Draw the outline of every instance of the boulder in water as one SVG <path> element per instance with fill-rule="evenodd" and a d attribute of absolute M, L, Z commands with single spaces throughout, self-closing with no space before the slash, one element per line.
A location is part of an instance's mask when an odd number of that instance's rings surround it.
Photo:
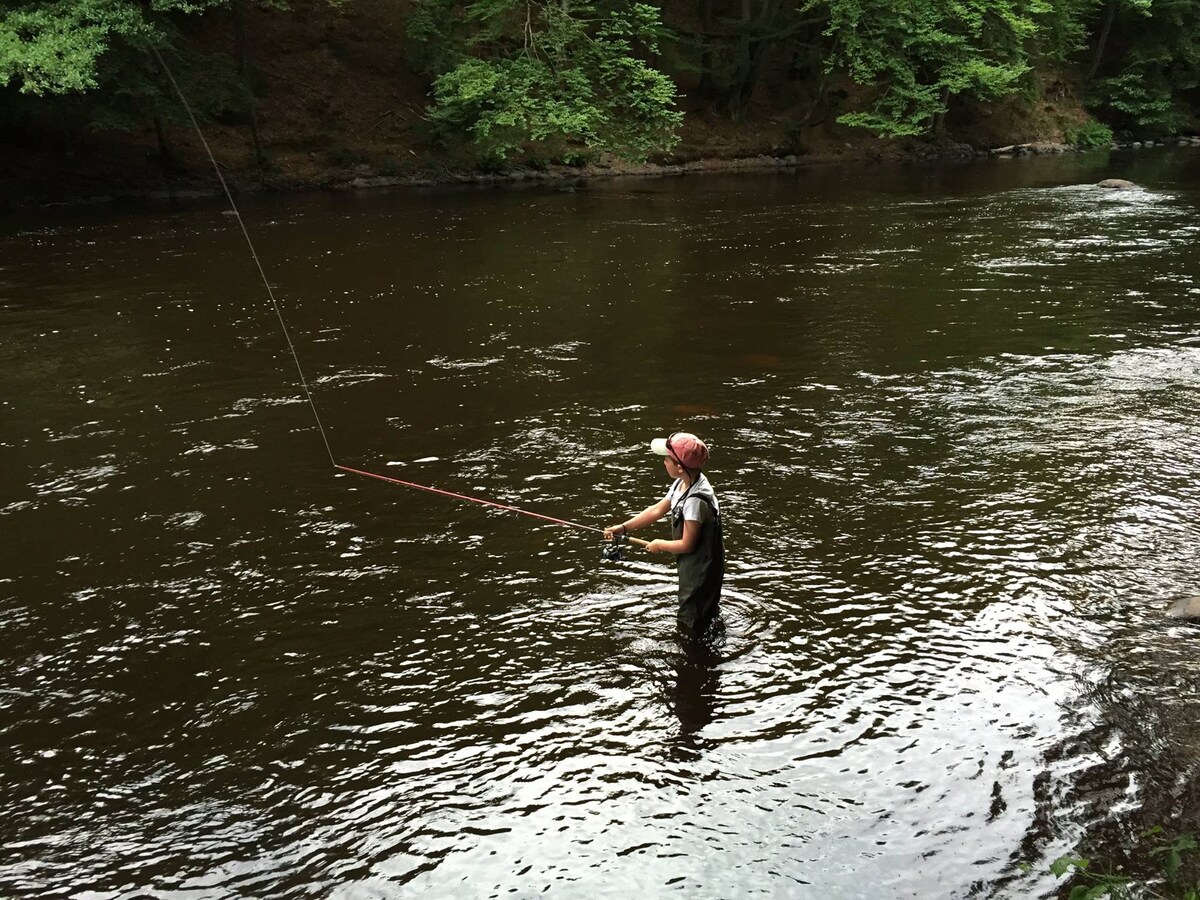
<path fill-rule="evenodd" d="M 1194 596 L 1177 601 L 1166 612 L 1169 617 L 1200 621 L 1200 596 Z"/>
<path fill-rule="evenodd" d="M 1128 180 L 1112 178 L 1103 180 L 1098 182 L 1097 186 L 1104 188 L 1120 190 L 1130 190 L 1139 189 L 1136 184 Z"/>

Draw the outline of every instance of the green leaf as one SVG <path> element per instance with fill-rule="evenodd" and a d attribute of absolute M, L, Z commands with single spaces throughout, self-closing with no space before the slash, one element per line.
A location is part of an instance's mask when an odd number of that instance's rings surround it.
<path fill-rule="evenodd" d="M 1073 868 L 1081 870 L 1086 870 L 1089 864 L 1089 860 L 1085 858 L 1073 857 L 1064 855 L 1053 861 L 1050 866 L 1050 871 L 1057 877 L 1061 877 Z"/>
<path fill-rule="evenodd" d="M 677 141 L 682 114 L 675 109 L 676 91 L 672 81 L 641 58 L 656 51 L 660 27 L 658 10 L 649 5 L 620 0 L 605 3 L 533 4 L 511 0 L 478 0 L 461 9 L 446 0 L 418 0 L 421 34 L 440 36 L 447 49 L 432 55 L 452 61 L 435 78 L 429 120 L 447 136 L 468 136 L 483 155 L 499 162 L 517 154 L 545 153 L 561 159 L 578 158 L 580 149 L 609 152 L 638 160 L 653 151 L 670 149 Z"/>
<path fill-rule="evenodd" d="M 891 0 L 807 0 L 805 10 L 826 10 L 830 22 L 825 34 L 832 36 L 836 50 L 828 61 L 830 68 L 842 67 L 855 82 L 877 89 L 870 110 L 852 110 L 838 118 L 844 124 L 867 128 L 883 135 L 908 135 L 924 133 L 947 111 L 949 98 L 962 95 L 991 100 L 1015 92 L 1021 78 L 1031 71 L 1029 42 L 1038 32 L 1037 16 L 1051 8 L 1044 0 L 911 0 L 898 8 Z"/>

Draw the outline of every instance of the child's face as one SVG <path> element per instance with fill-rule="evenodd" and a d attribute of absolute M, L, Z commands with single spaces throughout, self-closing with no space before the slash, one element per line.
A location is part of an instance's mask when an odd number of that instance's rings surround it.
<path fill-rule="evenodd" d="M 667 473 L 672 480 L 677 479 L 683 476 L 684 473 L 683 469 L 672 457 L 668 456 L 664 458 L 664 465 Z"/>

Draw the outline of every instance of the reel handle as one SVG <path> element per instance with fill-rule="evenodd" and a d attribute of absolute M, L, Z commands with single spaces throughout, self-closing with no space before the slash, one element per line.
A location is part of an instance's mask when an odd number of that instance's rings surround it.
<path fill-rule="evenodd" d="M 630 544 L 645 547 L 649 545 L 648 541 L 630 537 L 625 532 L 612 534 L 611 540 L 604 542 L 602 553 L 602 558 L 609 561 L 624 561 L 623 548 Z"/>
<path fill-rule="evenodd" d="M 614 533 L 612 537 L 612 543 L 617 544 L 627 543 L 642 547 L 647 547 L 650 542 L 645 540 L 629 536 L 627 532 L 622 532 L 618 533 Z"/>

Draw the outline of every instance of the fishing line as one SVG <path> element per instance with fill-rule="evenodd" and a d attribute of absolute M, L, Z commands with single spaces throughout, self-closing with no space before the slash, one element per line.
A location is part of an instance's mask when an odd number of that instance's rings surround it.
<path fill-rule="evenodd" d="M 342 465 L 337 463 L 280 307 L 231 192 L 194 113 L 183 92 L 157 48 L 151 45 L 150 49 L 182 103 L 211 163 L 251 253 L 290 350 L 299 378 L 332 466 L 338 470 L 448 497 L 513 512 L 564 526 L 601 533 L 604 529 L 528 511 L 517 507 L 467 495 L 443 490 Z M 644 546 L 647 542 L 629 537 L 630 542 Z"/>
<path fill-rule="evenodd" d="M 303 390 L 310 406 L 332 465 L 337 466 L 326 432 L 312 396 L 297 353 L 276 298 L 233 197 L 199 124 L 184 94 L 157 48 L 151 45 L 150 49 L 179 97 L 195 129 L 208 156 L 248 246 L 277 317 L 295 364 Z"/>

